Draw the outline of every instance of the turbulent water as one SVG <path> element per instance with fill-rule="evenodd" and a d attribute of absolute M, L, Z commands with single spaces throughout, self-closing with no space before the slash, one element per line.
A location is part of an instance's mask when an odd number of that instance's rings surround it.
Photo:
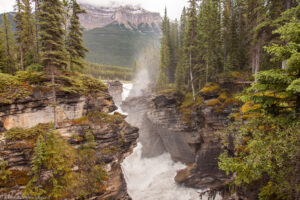
<path fill-rule="evenodd" d="M 169 154 L 166 153 L 157 157 L 151 158 L 142 158 L 142 146 L 139 142 L 134 151 L 130 156 L 126 158 L 122 164 L 122 169 L 127 183 L 128 191 L 133 200 L 194 200 L 199 199 L 199 191 L 179 186 L 175 183 L 174 178 L 178 170 L 182 169 L 186 167 L 183 163 L 178 163 L 173 162 Z M 129 93 L 132 88 L 132 84 L 124 84 L 123 94 L 122 97 L 124 101 L 128 97 Z M 122 112 L 120 108 L 119 111 Z"/>

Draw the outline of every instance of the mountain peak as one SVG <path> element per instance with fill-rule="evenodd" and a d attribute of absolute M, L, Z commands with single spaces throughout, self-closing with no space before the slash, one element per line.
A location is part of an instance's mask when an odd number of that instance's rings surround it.
<path fill-rule="evenodd" d="M 123 6 L 110 6 L 112 7 L 97 6 L 86 4 L 81 4 L 81 7 L 87 11 L 87 14 L 82 14 L 80 17 L 81 25 L 86 29 L 92 29 L 105 26 L 114 22 L 116 22 L 120 25 L 124 25 L 127 29 L 134 30 L 138 30 L 142 28 L 144 30 L 159 30 L 159 26 L 162 20 L 162 19 L 159 13 L 153 12 L 148 11 L 138 6 L 129 5 Z"/>

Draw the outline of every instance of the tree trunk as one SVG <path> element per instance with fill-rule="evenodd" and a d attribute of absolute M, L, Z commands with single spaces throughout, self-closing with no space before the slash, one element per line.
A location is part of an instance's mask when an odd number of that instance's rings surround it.
<path fill-rule="evenodd" d="M 192 51 L 190 50 L 189 60 L 190 70 L 190 74 L 191 84 L 193 96 L 194 102 L 196 100 L 195 93 L 195 91 L 193 79 L 192 64 Z"/>
<path fill-rule="evenodd" d="M 254 74 L 257 75 L 259 73 L 260 67 L 260 63 L 261 51 L 260 38 L 256 45 L 255 51 L 255 55 L 254 70 L 255 70 Z M 255 82 L 257 82 L 257 78 L 255 75 Z"/>
<path fill-rule="evenodd" d="M 29 31 L 32 38 L 31 37 L 31 42 L 30 40 L 33 50 L 33 54 L 35 63 L 38 63 L 37 54 L 35 39 L 35 34 L 33 30 L 33 26 L 32 21 L 31 22 L 32 16 L 30 6 L 30 2 L 27 0 L 27 17 L 26 15 L 27 19 L 27 22 L 29 26 Z"/>
<path fill-rule="evenodd" d="M 6 47 L 6 51 L 8 59 L 8 60 L 7 64 L 10 70 L 10 73 L 13 74 L 13 72 L 11 60 L 12 59 L 10 53 L 9 38 L 8 34 L 8 30 L 7 25 L 4 25 L 5 31 Z"/>
<path fill-rule="evenodd" d="M 53 100 L 52 103 L 53 108 L 54 126 L 56 130 L 57 127 L 57 123 L 56 108 L 56 96 L 55 81 L 55 68 L 52 64 L 51 69 L 51 76 L 52 92 L 52 96 Z"/>
<path fill-rule="evenodd" d="M 285 61 L 282 61 L 282 69 L 286 69 L 287 65 L 287 60 L 283 60 Z"/>
<path fill-rule="evenodd" d="M 23 57 L 22 41 L 21 39 L 20 44 L 19 50 L 20 56 L 20 67 L 22 71 L 24 70 Z"/>
<path fill-rule="evenodd" d="M 37 62 L 39 63 L 40 58 L 39 57 L 39 46 L 38 31 L 38 22 L 39 6 L 39 0 L 35 0 L 35 25 L 36 29 L 35 30 L 36 48 L 36 52 Z"/>
<path fill-rule="evenodd" d="M 208 61 L 206 64 L 206 84 L 208 81 Z"/>
<path fill-rule="evenodd" d="M 73 73 L 73 62 L 71 54 L 70 57 L 70 69 Z"/>

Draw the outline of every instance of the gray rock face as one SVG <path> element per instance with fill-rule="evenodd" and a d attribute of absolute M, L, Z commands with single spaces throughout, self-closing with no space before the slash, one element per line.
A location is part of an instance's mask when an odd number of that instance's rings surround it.
<path fill-rule="evenodd" d="M 150 153 L 144 153 L 144 156 L 150 157 L 158 155 L 164 151 L 169 152 L 173 160 L 182 162 L 188 164 L 187 168 L 179 172 L 175 179 L 175 181 L 188 187 L 199 188 L 210 188 L 217 187 L 223 184 L 228 178 L 223 171 L 219 170 L 218 165 L 218 157 L 222 151 L 220 143 L 216 136 L 216 131 L 221 130 L 225 127 L 228 114 L 232 111 L 232 106 L 225 106 L 222 113 L 216 113 L 214 107 L 202 105 L 192 110 L 191 115 L 191 119 L 189 123 L 183 120 L 180 110 L 180 103 L 183 99 L 183 96 L 175 94 L 165 94 L 154 96 L 146 95 L 129 99 L 121 105 L 124 110 L 129 113 L 129 119 L 138 119 L 139 123 L 135 124 L 140 127 L 140 141 L 144 147 L 143 152 L 152 152 Z M 130 105 L 135 105 L 136 109 L 131 109 Z M 160 149 L 153 154 L 152 149 Z M 206 101 L 211 99 L 215 97 L 206 97 Z"/>
<path fill-rule="evenodd" d="M 81 144 L 85 143 L 85 135 L 92 132 L 95 139 L 97 154 L 97 163 L 105 163 L 105 168 L 108 173 L 108 180 L 106 184 L 106 192 L 99 194 L 94 194 L 92 199 L 119 199 L 126 200 L 131 199 L 127 193 L 127 189 L 120 165 L 124 158 L 130 154 L 135 146 L 138 136 L 138 129 L 128 124 L 124 119 L 120 120 L 115 123 L 104 123 L 100 125 L 87 125 L 75 123 L 72 121 L 85 115 L 90 111 L 111 112 L 116 109 L 111 97 L 107 92 L 100 97 L 95 99 L 91 97 L 77 95 L 61 94 L 57 98 L 59 103 L 58 107 L 59 125 L 57 131 L 61 132 L 63 138 L 76 148 Z M 33 154 L 33 150 L 36 140 L 30 139 L 17 141 L 8 141 L 0 132 L 0 158 L 8 162 L 8 168 L 12 173 L 13 182 L 8 185 L 0 182 L 0 199 L 6 199 L 20 197 L 29 179 L 28 173 L 31 169 L 31 159 Z M 52 121 L 52 115 L 47 96 L 40 95 L 35 97 L 31 97 L 23 101 L 16 102 L 12 104 L 0 106 L 0 123 L 2 130 L 17 126 L 24 127 L 34 126 L 38 123 L 47 123 Z M 49 170 L 42 173 L 41 180 L 47 181 L 53 174 Z M 102 149 L 108 149 L 112 146 L 120 150 L 113 153 L 104 153 Z M 79 140 L 73 138 L 83 138 Z"/>
<path fill-rule="evenodd" d="M 111 7 L 104 7 L 94 6 L 86 4 L 81 4 L 81 7 L 87 11 L 87 14 L 81 14 L 80 19 L 81 24 L 86 30 L 93 29 L 99 27 L 103 27 L 114 22 L 116 22 L 121 25 L 123 25 L 128 29 L 132 30 L 136 29 L 140 29 L 141 27 L 154 30 L 160 30 L 160 24 L 162 19 L 159 13 L 155 13 L 147 11 L 141 8 L 129 6 Z"/>

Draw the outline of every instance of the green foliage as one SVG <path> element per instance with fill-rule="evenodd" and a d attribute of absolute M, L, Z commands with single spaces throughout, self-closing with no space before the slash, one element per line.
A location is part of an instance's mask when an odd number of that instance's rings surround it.
<path fill-rule="evenodd" d="M 44 68 L 42 65 L 38 64 L 33 64 L 29 65 L 27 68 L 26 66 L 26 71 L 31 72 L 42 72 Z"/>
<path fill-rule="evenodd" d="M 71 187 L 72 193 L 76 196 L 80 198 L 87 198 L 91 194 L 96 193 L 100 193 L 107 190 L 103 182 L 108 180 L 108 175 L 104 168 L 103 164 L 97 164 L 97 159 L 96 151 L 94 148 L 95 144 L 94 137 L 91 133 L 87 133 L 85 137 L 86 137 L 86 143 L 80 146 L 78 150 L 77 149 L 76 164 L 79 170 L 73 173 L 75 181 Z"/>
<path fill-rule="evenodd" d="M 8 141 L 22 140 L 35 139 L 40 135 L 43 134 L 48 131 L 51 127 L 51 125 L 47 124 L 40 124 L 36 126 L 28 129 L 26 129 L 18 127 L 13 128 L 5 132 L 5 136 Z"/>
<path fill-rule="evenodd" d="M 10 176 L 12 172 L 6 168 L 8 167 L 8 162 L 1 159 L 0 160 L 0 186 L 4 186 L 2 185 L 9 181 L 9 176 Z"/>
<path fill-rule="evenodd" d="M 277 118 L 266 116 L 260 120 L 255 119 L 249 120 L 245 123 L 237 122 L 229 127 L 228 132 L 222 133 L 222 137 L 227 138 L 231 134 L 235 135 L 234 148 L 234 157 L 229 156 L 228 152 L 223 153 L 220 157 L 219 167 L 228 173 L 234 173 L 235 177 L 232 183 L 235 186 L 243 188 L 249 188 L 254 181 L 259 181 L 263 186 L 256 188 L 260 191 L 259 199 L 269 200 L 278 199 L 292 199 L 296 189 L 298 186 L 294 184 L 295 172 L 294 168 L 296 160 L 295 156 L 298 150 L 298 146 L 300 143 L 300 123 L 286 118 Z M 226 140 L 222 142 L 228 148 L 229 141 Z"/>
<path fill-rule="evenodd" d="M 183 101 L 180 106 L 179 110 L 182 115 L 182 119 L 187 123 L 190 123 L 192 115 L 192 112 L 196 109 L 200 107 L 203 103 L 204 99 L 200 97 L 197 97 L 195 101 L 194 101 L 192 93 L 187 93 Z"/>
<path fill-rule="evenodd" d="M 69 93 L 73 93 L 76 94 L 78 93 L 86 95 L 100 96 L 104 91 L 107 91 L 107 87 L 99 80 L 91 77 L 91 76 L 80 74 L 74 74 L 68 75 L 61 75 L 59 78 L 63 80 L 63 83 L 59 85 L 59 90 Z"/>
<path fill-rule="evenodd" d="M 40 36 L 41 45 L 42 61 L 43 66 L 49 68 L 53 73 L 53 67 L 59 69 L 63 69 L 63 67 L 67 65 L 66 58 L 67 53 L 64 47 L 64 31 L 62 26 L 63 22 L 62 16 L 63 10 L 63 6 L 61 0 L 45 0 L 47 1 L 42 1 L 38 18 L 39 18 Z"/>
<path fill-rule="evenodd" d="M 67 50 L 69 53 L 70 65 L 71 71 L 74 71 L 74 67 L 78 66 L 79 68 L 83 68 L 83 63 L 82 59 L 83 59 L 87 56 L 85 55 L 88 50 L 83 46 L 82 34 L 83 28 L 80 27 L 79 15 L 87 12 L 84 11 L 86 10 L 81 9 L 79 4 L 78 4 L 76 0 L 72 0 L 72 14 L 69 27 L 67 39 Z"/>
<path fill-rule="evenodd" d="M 44 197 L 54 199 L 58 199 L 62 197 L 67 191 L 69 186 L 72 179 L 72 169 L 74 161 L 74 149 L 64 140 L 59 138 L 59 134 L 52 129 L 47 130 L 49 131 L 43 133 L 39 135 L 32 159 L 32 168 L 30 173 L 31 177 L 30 181 L 28 182 L 24 191 L 24 196 L 39 197 Z"/>
<path fill-rule="evenodd" d="M 105 112 L 93 111 L 95 112 L 90 112 L 87 116 L 88 121 L 94 124 L 101 124 L 105 123 L 112 124 L 119 124 L 124 121 L 124 116 L 118 113 L 117 112 L 112 115 L 109 114 Z"/>
<path fill-rule="evenodd" d="M 93 76 L 93 77 L 98 78 L 102 80 L 114 80 L 131 81 L 133 78 L 133 69 L 128 67 L 113 66 L 109 66 L 93 63 L 86 63 L 84 71 L 86 73 Z"/>
<path fill-rule="evenodd" d="M 27 83 L 31 85 L 41 85 L 45 82 L 44 73 L 45 72 L 31 71 L 25 70 L 27 71 L 19 71 L 17 72 L 15 77 L 21 82 Z"/>
<path fill-rule="evenodd" d="M 11 103 L 17 99 L 23 99 L 28 96 L 32 94 L 32 89 L 30 85 L 28 85 L 28 83 L 20 81 L 16 76 L 12 76 L 7 74 L 4 74 L 0 73 L 0 83 L 1 81 L 0 88 L 0 103 Z"/>
<path fill-rule="evenodd" d="M 2 60 L 0 60 L 0 61 L 2 64 L 1 68 L 0 69 L 2 73 L 8 73 L 13 74 L 14 71 L 15 73 L 15 58 L 16 54 L 15 49 L 15 41 L 13 37 L 13 35 L 11 31 L 11 27 L 10 23 L 8 19 L 7 13 L 4 13 L 3 16 L 3 24 L 1 24 L 0 34 L 1 40 L 0 38 L 0 43 L 2 43 L 2 45 L 0 45 L 0 47 L 4 48 L 5 55 L 2 55 Z"/>
<path fill-rule="evenodd" d="M 300 187 L 295 183 L 296 173 L 295 167 L 297 162 L 296 156 L 299 149 L 300 141 L 299 104 L 299 66 L 297 66 L 299 53 L 300 48 L 294 48 L 294 44 L 299 44 L 299 34 L 298 26 L 294 26 L 294 21 L 299 19 L 299 15 L 296 11 L 300 9 L 299 5 L 282 14 L 281 24 L 275 32 L 279 34 L 281 40 L 266 48 L 267 51 L 275 56 L 273 60 L 287 61 L 287 69 L 262 71 L 256 77 L 256 82 L 241 95 L 240 99 L 245 102 L 241 109 L 242 119 L 230 125 L 228 129 L 220 136 L 224 138 L 223 143 L 227 151 L 220 156 L 219 167 L 229 173 L 234 174 L 232 185 L 239 188 L 249 189 L 255 184 L 258 191 L 260 200 L 284 199 L 290 200 L 295 199 L 296 190 Z M 231 143 L 228 138 L 234 138 L 234 150 L 229 144 Z"/>

